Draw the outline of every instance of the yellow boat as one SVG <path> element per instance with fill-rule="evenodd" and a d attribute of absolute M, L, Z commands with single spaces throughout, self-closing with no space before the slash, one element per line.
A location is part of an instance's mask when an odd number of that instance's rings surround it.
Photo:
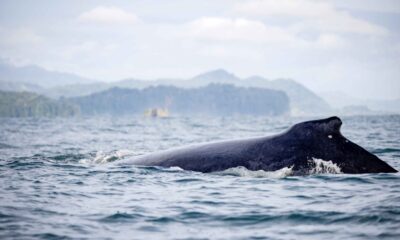
<path fill-rule="evenodd" d="M 169 112 L 168 109 L 164 108 L 149 108 L 151 109 L 147 109 L 144 114 L 148 117 L 157 117 L 162 118 L 167 117 L 169 116 Z"/>

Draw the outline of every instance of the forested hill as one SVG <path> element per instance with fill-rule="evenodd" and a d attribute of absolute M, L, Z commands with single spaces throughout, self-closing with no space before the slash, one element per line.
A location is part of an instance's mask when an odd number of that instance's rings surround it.
<path fill-rule="evenodd" d="M 140 90 L 136 89 L 130 89 L 114 88 L 101 92 L 82 97 L 73 98 L 69 100 L 79 106 L 83 114 L 128 114 L 143 113 L 146 109 L 153 108 L 168 108 L 172 114 L 188 114 L 192 115 L 197 114 L 228 115 L 241 114 L 274 116 L 288 113 L 290 109 L 288 96 L 281 91 L 257 88 L 252 88 L 236 87 L 232 85 L 220 84 L 211 84 L 204 87 L 189 89 L 179 88 L 171 86 L 163 86 L 151 87 Z"/>
<path fill-rule="evenodd" d="M 63 117 L 78 115 L 79 113 L 79 107 L 69 103 L 65 100 L 54 100 L 34 93 L 24 92 L 12 92 L 0 91 L 0 117 L 46 117 L 65 116 Z"/>
<path fill-rule="evenodd" d="M 236 87 L 232 85 L 222 84 L 211 84 L 204 87 L 187 89 L 170 86 L 164 86 L 150 87 L 142 89 L 133 89 L 113 88 L 102 92 L 96 93 L 87 96 L 72 98 L 62 98 L 58 100 L 51 99 L 34 93 L 24 92 L 10 92 L 0 91 L 0 117 L 42 117 L 86 115 L 95 115 L 108 114 L 117 116 L 127 114 L 143 114 L 146 110 L 154 108 L 164 108 L 168 109 L 171 115 L 218 115 L 222 116 L 243 114 L 248 115 L 255 115 L 274 116 L 288 114 L 290 110 L 288 97 L 285 93 L 281 91 L 258 88 L 254 88 Z"/>

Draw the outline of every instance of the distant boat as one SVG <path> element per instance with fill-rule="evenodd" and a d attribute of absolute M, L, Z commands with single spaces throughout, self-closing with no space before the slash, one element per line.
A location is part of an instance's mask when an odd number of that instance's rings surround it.
<path fill-rule="evenodd" d="M 169 116 L 169 112 L 168 109 L 164 108 L 149 108 L 151 109 L 147 109 L 144 114 L 148 117 L 157 117 L 162 118 L 167 117 Z"/>

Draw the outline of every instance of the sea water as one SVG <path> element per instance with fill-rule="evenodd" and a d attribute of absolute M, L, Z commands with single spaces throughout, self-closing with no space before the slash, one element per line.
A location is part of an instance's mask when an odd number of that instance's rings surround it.
<path fill-rule="evenodd" d="M 206 174 L 182 170 L 178 168 L 143 167 L 115 164 L 139 155 L 178 146 L 204 142 L 270 135 L 282 132 L 293 124 L 311 118 L 276 118 L 241 116 L 231 117 L 175 117 L 160 119 L 147 118 L 140 116 L 105 116 L 85 118 L 0 118 L 0 239 L 270 239 L 400 239 L 400 174 L 366 174 L 358 175 L 342 174 L 340 168 L 327 159 L 312 159 L 317 165 L 308 176 L 292 176 L 290 166 L 274 172 L 252 171 L 240 167 L 217 173 Z M 377 155 L 395 168 L 400 170 L 400 115 L 343 117 L 343 135 Z"/>

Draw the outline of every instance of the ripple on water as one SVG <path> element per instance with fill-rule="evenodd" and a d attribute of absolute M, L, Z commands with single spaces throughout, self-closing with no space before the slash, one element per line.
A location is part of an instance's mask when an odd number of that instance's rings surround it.
<path fill-rule="evenodd" d="M 376 154 L 391 153 L 396 153 L 400 152 L 400 149 L 396 148 L 376 148 L 378 149 L 374 149 L 373 148 L 372 153 Z"/>
<path fill-rule="evenodd" d="M 28 170 L 36 168 L 45 166 L 46 165 L 45 162 L 37 160 L 37 161 L 28 160 L 27 158 L 22 158 L 24 159 L 18 159 L 10 162 L 6 164 L 9 168 L 17 170 Z"/>
<path fill-rule="evenodd" d="M 333 174 L 325 169 L 338 170 L 328 162 L 318 162 L 319 168 L 314 176 L 291 176 L 289 169 L 272 172 L 257 172 L 239 168 L 216 174 L 204 174 L 172 168 L 126 166 L 119 163 L 136 155 L 186 144 L 226 138 L 228 139 L 257 136 L 280 131 L 301 119 L 269 119 L 261 117 L 234 117 L 194 119 L 177 117 L 161 121 L 136 117 L 128 118 L 87 118 L 66 120 L 56 119 L 4 120 L 0 125 L 1 138 L 0 149 L 0 239 L 113 239 L 134 238 L 143 239 L 200 238 L 243 239 L 376 239 L 380 238 L 400 239 L 400 174 L 365 174 L 359 175 Z M 369 149 L 396 168 L 400 166 L 400 116 L 381 117 L 372 116 L 368 117 L 349 117 L 344 119 L 343 134 L 353 141 Z"/>
<path fill-rule="evenodd" d="M 100 218 L 98 221 L 103 222 L 112 223 L 129 222 L 133 222 L 138 221 L 144 218 L 144 216 L 140 214 L 136 213 L 128 213 L 118 212 L 105 217 Z"/>
<path fill-rule="evenodd" d="M 18 148 L 15 146 L 3 143 L 0 142 L 0 149 L 9 149 Z"/>
<path fill-rule="evenodd" d="M 174 182 L 179 183 L 189 183 L 196 182 L 200 182 L 204 181 L 203 179 L 195 178 L 191 178 L 185 177 L 187 178 L 182 178 L 175 180 L 174 181 Z"/>

